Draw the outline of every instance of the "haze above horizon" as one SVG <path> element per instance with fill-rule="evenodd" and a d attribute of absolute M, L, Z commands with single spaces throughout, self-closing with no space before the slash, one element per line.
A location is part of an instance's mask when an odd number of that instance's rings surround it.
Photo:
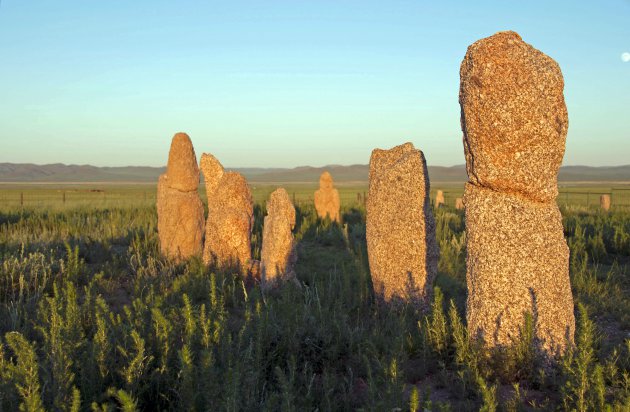
<path fill-rule="evenodd" d="M 367 164 L 372 148 L 387 148 L 410 140 L 425 153 L 429 165 L 451 166 L 464 163 L 458 99 L 460 63 L 470 43 L 504 29 L 517 31 L 523 39 L 559 62 L 565 78 L 565 93 L 570 123 L 564 165 L 612 166 L 630 163 L 629 131 L 627 113 L 630 102 L 630 47 L 630 0 L 579 3 L 566 1 L 514 3 L 482 1 L 463 5 L 452 2 L 427 3 L 410 1 L 222 2 L 111 1 L 107 2 L 3 0 L 0 4 L 0 115 L 0 162 L 90 164 L 98 166 L 165 165 L 172 134 L 183 130 L 190 135 L 198 155 L 211 151 L 228 167 L 280 167 Z"/>

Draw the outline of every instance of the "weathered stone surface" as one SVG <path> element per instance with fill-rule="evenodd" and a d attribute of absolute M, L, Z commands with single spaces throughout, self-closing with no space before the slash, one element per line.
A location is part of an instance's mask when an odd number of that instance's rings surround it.
<path fill-rule="evenodd" d="M 169 187 L 185 192 L 197 191 L 199 183 L 199 170 L 195 153 L 192 143 L 188 135 L 184 133 L 177 133 L 173 137 L 169 153 L 166 175 L 168 176 L 169 183 Z"/>
<path fill-rule="evenodd" d="M 200 160 L 200 167 L 203 174 L 207 194 L 213 193 L 218 186 L 220 181 L 224 174 L 224 169 L 221 163 L 211 154 L 207 153 L 203 153 Z"/>
<path fill-rule="evenodd" d="M 314 202 L 317 213 L 320 218 L 325 219 L 328 215 L 332 221 L 340 222 L 340 200 L 338 190 L 333 187 L 333 179 L 329 172 L 326 171 L 321 174 L 319 182 L 320 188 L 314 193 Z"/>
<path fill-rule="evenodd" d="M 366 228 L 367 242 L 370 270 L 375 291 L 385 302 L 409 301 L 423 306 L 432 295 L 432 285 L 437 272 L 437 264 L 439 252 L 435 236 L 435 224 L 429 197 L 429 178 L 423 153 L 410 143 L 406 143 L 388 150 L 375 149 L 372 153 L 370 162 Z"/>
<path fill-rule="evenodd" d="M 469 290 L 467 305 L 467 325 L 472 336 L 481 336 L 489 346 L 509 346 L 517 340 L 524 323 L 524 313 L 532 313 L 536 336 L 542 348 L 549 353 L 555 353 L 564 349 L 567 343 L 572 341 L 575 325 L 572 296 L 568 273 L 569 267 L 569 251 L 564 238 L 561 217 L 558 207 L 554 202 L 532 202 L 516 194 L 505 193 L 467 184 L 464 197 L 465 204 L 467 251 L 467 285 Z"/>
<path fill-rule="evenodd" d="M 296 222 L 296 214 L 295 209 L 285 189 L 279 188 L 272 193 L 266 206 L 267 214 L 264 219 L 263 236 L 263 243 L 261 251 L 261 266 L 262 282 L 264 287 L 269 287 L 275 284 L 278 280 L 294 278 L 295 274 L 293 268 L 297 258 L 292 231 Z"/>
<path fill-rule="evenodd" d="M 435 208 L 438 208 L 445 205 L 445 201 L 443 191 L 441 190 L 437 190 L 435 201 Z"/>
<path fill-rule="evenodd" d="M 610 209 L 611 205 L 611 199 L 610 195 L 605 194 L 600 196 L 600 206 L 603 210 L 607 211 Z"/>
<path fill-rule="evenodd" d="M 462 198 L 456 198 L 455 207 L 458 210 L 462 210 L 464 209 L 464 205 L 463 200 Z"/>
<path fill-rule="evenodd" d="M 461 119 L 468 176 L 471 183 L 501 192 L 521 193 L 528 198 L 538 201 L 552 201 L 557 195 L 557 174 L 563 158 L 568 127 L 568 117 L 563 94 L 563 78 L 558 64 L 552 59 L 523 41 L 517 33 L 508 31 L 499 33 L 476 42 L 469 47 L 460 69 L 461 82 L 459 99 L 462 109 Z"/>
<path fill-rule="evenodd" d="M 178 260 L 185 259 L 192 256 L 200 256 L 202 251 L 204 226 L 203 205 L 196 191 L 184 192 L 168 187 L 166 175 L 162 175 L 159 180 L 158 187 L 158 229 L 161 252 L 165 255 Z"/>
<path fill-rule="evenodd" d="M 467 323 L 470 335 L 480 338 L 490 347 L 506 347 L 515 344 L 524 325 L 526 312 L 532 314 L 537 345 L 545 354 L 554 356 L 562 352 L 573 340 L 575 325 L 569 275 L 569 251 L 564 238 L 561 217 L 555 198 L 557 194 L 557 173 L 563 157 L 568 120 L 563 95 L 563 81 L 559 67 L 553 60 L 522 41 L 515 32 L 501 32 L 473 44 L 468 50 L 461 67 L 460 103 L 462 107 L 462 126 L 469 182 L 466 186 L 464 196 L 467 242 Z"/>
<path fill-rule="evenodd" d="M 225 172 L 219 161 L 210 154 L 204 153 L 201 159 L 201 167 L 206 185 L 206 191 L 208 199 L 208 217 L 206 223 L 206 233 L 203 254 L 203 263 L 226 267 L 237 267 L 242 272 L 247 272 L 251 264 L 251 235 L 253 227 L 253 200 L 249 186 L 243 176 L 235 172 Z"/>
<path fill-rule="evenodd" d="M 199 175 L 195 153 L 190 140 L 186 134 L 178 133 L 173 138 L 169 154 L 167 172 L 161 175 L 158 182 L 157 199 L 158 225 L 158 234 L 160 242 L 160 249 L 163 254 L 175 260 L 180 260 L 201 254 L 203 246 L 204 218 L 204 210 L 197 191 Z"/>

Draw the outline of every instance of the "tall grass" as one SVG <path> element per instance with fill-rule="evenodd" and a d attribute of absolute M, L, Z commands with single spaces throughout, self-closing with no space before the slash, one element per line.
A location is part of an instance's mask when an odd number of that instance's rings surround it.
<path fill-rule="evenodd" d="M 0 410 L 228 410 L 487 410 L 626 410 L 630 405 L 630 341 L 627 334 L 630 323 L 629 214 L 563 210 L 565 229 L 572 254 L 571 272 L 579 319 L 577 344 L 554 370 L 543 367 L 534 359 L 532 322 L 524 322 L 520 340 L 509 352 L 490 355 L 468 337 L 462 315 L 465 301 L 465 233 L 462 213 L 449 208 L 435 210 L 441 254 L 436 292 L 430 313 L 421 314 L 412 307 L 390 308 L 377 304 L 372 291 L 365 242 L 365 210 L 359 202 L 343 209 L 345 226 L 318 220 L 311 205 L 298 206 L 298 285 L 291 283 L 265 294 L 257 287 L 246 284 L 237 274 L 210 271 L 196 258 L 177 265 L 159 256 L 154 207 L 129 205 L 94 210 L 88 206 L 55 211 L 17 210 L 0 213 Z M 257 204 L 253 251 L 259 248 L 264 204 Z"/>

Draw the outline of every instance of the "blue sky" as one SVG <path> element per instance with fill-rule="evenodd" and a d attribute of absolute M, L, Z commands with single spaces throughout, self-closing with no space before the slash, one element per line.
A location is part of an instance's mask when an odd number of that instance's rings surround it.
<path fill-rule="evenodd" d="M 189 132 L 198 155 L 205 151 L 215 154 L 227 166 L 291 166 L 367 163 L 372 149 L 411 141 L 425 153 L 429 165 L 464 164 L 458 98 L 460 63 L 470 43 L 501 30 L 515 30 L 528 42 L 558 61 L 565 75 L 565 92 L 570 122 L 565 164 L 609 165 L 630 164 L 630 62 L 623 62 L 621 53 L 630 52 L 630 0 L 493 2 L 405 1 L 150 1 L 0 0 L 0 162 L 73 163 L 101 165 L 164 165 L 173 132 Z"/>

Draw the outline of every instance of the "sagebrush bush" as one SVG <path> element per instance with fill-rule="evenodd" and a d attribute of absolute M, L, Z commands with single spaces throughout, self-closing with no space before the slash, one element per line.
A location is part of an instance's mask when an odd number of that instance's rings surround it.
<path fill-rule="evenodd" d="M 312 206 L 298 206 L 296 231 L 299 258 L 296 270 L 300 283 L 264 293 L 235 274 L 210 271 L 197 258 L 176 265 L 159 255 L 155 207 L 126 205 L 93 209 L 88 206 L 47 211 L 40 209 L 19 211 L 0 221 L 0 410 L 134 411 L 139 410 L 488 410 L 623 410 L 630 405 L 630 309 L 628 268 L 630 213 L 614 212 L 607 214 L 563 209 L 565 231 L 571 251 L 572 286 L 579 309 L 576 344 L 555 368 L 542 367 L 535 350 L 532 318 L 527 316 L 516 345 L 500 353 L 487 353 L 479 342 L 469 339 L 465 323 L 465 227 L 462 213 L 447 207 L 435 211 L 441 255 L 431 311 L 423 314 L 410 307 L 389 308 L 378 304 L 373 295 L 365 242 L 365 207 L 358 203 L 342 210 L 345 226 L 317 219 Z M 253 254 L 259 254 L 264 204 L 255 205 Z"/>

